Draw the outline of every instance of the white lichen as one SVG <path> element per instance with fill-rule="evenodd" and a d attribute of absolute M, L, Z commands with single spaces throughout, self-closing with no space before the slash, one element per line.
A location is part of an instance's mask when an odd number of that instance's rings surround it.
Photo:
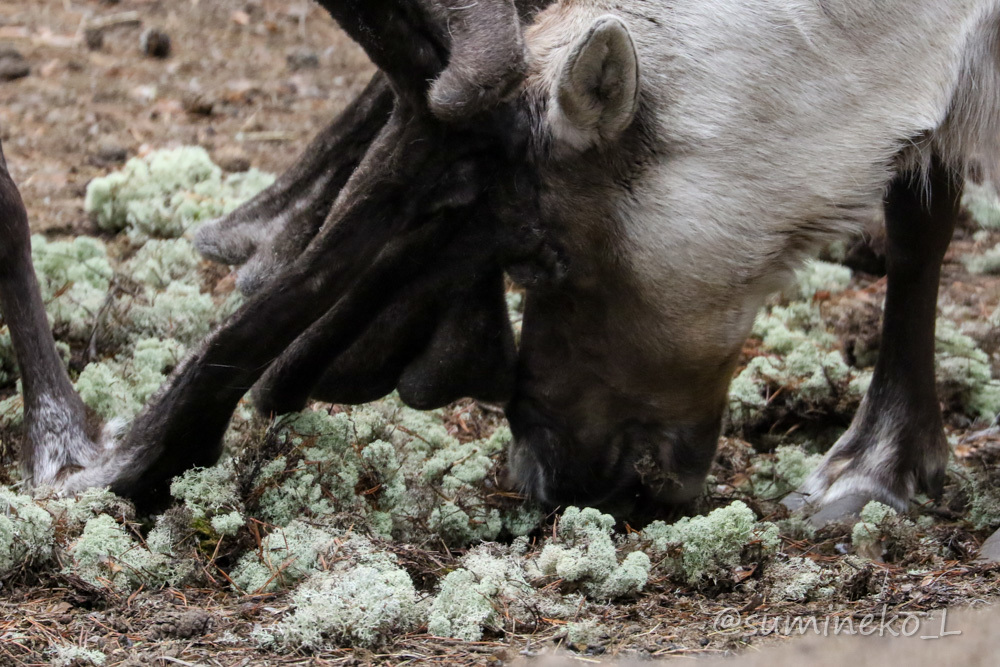
<path fill-rule="evenodd" d="M 943 399 L 957 403 L 971 416 L 993 421 L 1000 412 L 1000 381 L 993 378 L 989 356 L 977 346 L 972 338 L 962 333 L 954 323 L 939 317 L 936 328 L 936 375 Z"/>
<path fill-rule="evenodd" d="M 82 533 L 68 548 L 69 561 L 64 568 L 64 572 L 74 574 L 93 585 L 128 592 L 142 585 L 153 587 L 174 583 L 179 579 L 179 572 L 170 559 L 162 554 L 152 552 L 143 546 L 121 525 L 111 516 L 102 514 L 87 522 Z"/>
<path fill-rule="evenodd" d="M 772 456 L 758 458 L 751 478 L 754 494 L 758 497 L 768 499 L 777 499 L 796 489 L 802 485 L 808 476 L 819 464 L 823 458 L 821 454 L 808 454 L 800 445 L 782 445 L 777 448 Z"/>
<path fill-rule="evenodd" d="M 591 508 L 581 509 L 570 506 L 560 518 L 557 533 L 557 539 L 549 541 L 535 560 L 529 564 L 529 575 L 557 577 L 568 583 L 575 584 L 592 597 L 603 599 L 615 599 L 640 592 L 646 585 L 651 567 L 650 558 L 639 550 L 628 554 L 619 562 L 616 546 L 612 538 L 615 522 L 614 518 Z"/>
<path fill-rule="evenodd" d="M 238 588 L 247 593 L 259 593 L 287 588 L 316 572 L 321 566 L 321 558 L 330 553 L 337 547 L 343 533 L 312 526 L 300 521 L 293 521 L 286 526 L 273 531 L 263 539 L 259 550 L 245 553 L 230 574 L 232 581 Z"/>
<path fill-rule="evenodd" d="M 120 171 L 92 180 L 87 189 L 85 208 L 101 229 L 114 232 L 125 230 L 135 239 L 143 240 L 149 237 L 175 238 L 192 229 L 198 224 L 225 214 L 273 183 L 274 177 L 256 170 L 228 175 L 212 162 L 207 152 L 198 146 L 155 151 L 144 158 L 133 158 Z"/>
<path fill-rule="evenodd" d="M 0 486 L 0 577 L 6 576 L 17 568 L 44 561 L 51 557 L 54 537 L 54 532 L 52 516 L 29 496 L 19 494 L 4 486 Z"/>
<path fill-rule="evenodd" d="M 800 602 L 813 599 L 828 597 L 833 594 L 833 575 L 808 558 L 791 557 L 784 560 L 775 562 L 768 566 L 763 580 L 768 600 L 773 602 L 786 601 Z"/>
<path fill-rule="evenodd" d="M 642 531 L 639 543 L 662 559 L 662 566 L 667 573 L 694 586 L 707 582 L 714 583 L 727 579 L 742 562 L 742 557 L 748 549 L 754 548 L 758 555 L 774 554 L 780 544 L 777 525 L 769 522 L 758 522 L 753 512 L 742 501 L 735 501 L 727 507 L 716 509 L 706 516 L 686 517 L 673 524 L 653 522 Z"/>
<path fill-rule="evenodd" d="M 92 665 L 96 667 L 102 667 L 106 662 L 106 655 L 98 650 L 67 644 L 53 644 L 47 651 L 50 657 L 49 664 L 53 667 L 82 667 L 86 665 Z"/>
<path fill-rule="evenodd" d="M 396 558 L 377 550 L 364 538 L 354 537 L 343 545 L 344 551 L 353 555 L 352 559 L 339 562 L 326 571 L 314 573 L 294 591 L 291 599 L 293 611 L 275 626 L 257 635 L 262 643 L 314 650 L 329 646 L 378 647 L 396 636 L 414 629 L 422 620 L 417 594 L 409 575 L 397 563 Z"/>
<path fill-rule="evenodd" d="M 969 181 L 965 185 L 963 200 L 963 204 L 968 210 L 976 222 L 985 229 L 1000 229 L 1000 200 L 993 186 L 987 183 L 979 184 Z"/>
<path fill-rule="evenodd" d="M 908 519 L 899 515 L 896 509 L 876 501 L 871 501 L 865 505 L 860 514 L 860 519 L 855 525 L 852 531 L 852 544 L 859 555 L 876 560 L 881 560 L 887 555 L 893 556 L 891 552 L 898 552 L 916 539 L 916 526 Z"/>

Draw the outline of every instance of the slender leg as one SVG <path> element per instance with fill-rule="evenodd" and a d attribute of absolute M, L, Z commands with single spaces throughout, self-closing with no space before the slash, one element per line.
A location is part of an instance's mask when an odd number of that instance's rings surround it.
<path fill-rule="evenodd" d="M 792 507 L 806 503 L 816 524 L 858 513 L 869 500 L 877 500 L 903 510 L 917 489 L 937 495 L 941 490 L 948 453 L 935 386 L 934 364 L 936 307 L 941 265 L 959 213 L 963 182 L 936 160 L 924 182 L 908 173 L 899 176 L 890 187 L 885 204 L 887 240 L 887 289 L 880 351 L 870 387 L 850 427 L 800 489 L 785 500 Z"/>
<path fill-rule="evenodd" d="M 57 352 L 45 311 L 41 293 L 31 260 L 30 233 L 27 216 L 22 200 L 10 176 L 0 146 L 0 245 L 0 308 L 10 332 L 22 379 L 26 435 L 21 455 L 22 469 L 27 480 L 36 485 L 52 485 L 62 473 L 86 466 L 97 456 L 97 441 L 100 430 L 98 422 L 91 418 L 72 385 Z"/>

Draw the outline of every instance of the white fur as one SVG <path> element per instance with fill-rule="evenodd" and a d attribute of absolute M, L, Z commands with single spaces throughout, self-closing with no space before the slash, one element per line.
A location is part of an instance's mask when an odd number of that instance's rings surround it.
<path fill-rule="evenodd" d="M 31 483 L 38 486 L 53 485 L 62 471 L 69 466 L 77 466 L 86 467 L 92 463 L 95 455 L 94 445 L 85 432 L 79 416 L 60 401 L 47 394 L 41 394 L 34 405 L 29 407 L 29 416 L 26 421 L 29 429 L 28 439 L 35 444 L 35 453 Z"/>
<path fill-rule="evenodd" d="M 707 419 L 720 411 L 737 355 L 766 296 L 783 286 L 803 259 L 831 240 L 861 231 L 879 216 L 886 188 L 900 171 L 925 172 L 934 153 L 960 173 L 978 172 L 997 182 L 1000 162 L 1000 0 L 561 0 L 543 12 L 526 34 L 530 68 L 525 93 L 539 110 L 538 146 L 543 182 L 543 211 L 565 245 L 570 273 L 562 288 L 603 317 L 545 324 L 548 329 L 562 327 L 577 347 L 594 350 L 578 374 L 568 365 L 557 378 L 538 377 L 535 395 L 559 397 L 560 405 L 575 404 L 577 412 L 561 416 L 585 435 L 608 430 L 597 409 L 609 403 L 592 385 L 596 376 L 635 414 L 611 416 L 667 424 Z M 588 142 L 587 124 L 552 103 L 552 92 L 580 40 L 609 14 L 626 25 L 639 56 L 640 103 L 630 136 Z M 866 492 L 899 506 L 915 481 L 889 479 L 900 493 L 888 489 L 884 464 L 899 441 L 892 419 L 885 419 L 868 439 L 870 446 L 845 476 L 813 477 L 816 492 L 828 500 Z"/>

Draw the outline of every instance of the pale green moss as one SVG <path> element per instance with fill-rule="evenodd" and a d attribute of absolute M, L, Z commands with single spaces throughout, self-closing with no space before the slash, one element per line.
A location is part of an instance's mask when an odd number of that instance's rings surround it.
<path fill-rule="evenodd" d="M 529 572 L 537 575 L 558 577 L 566 582 L 579 585 L 584 592 L 593 597 L 604 599 L 611 599 L 639 593 L 646 585 L 651 565 L 649 557 L 641 552 L 630 553 L 620 564 L 612 535 L 615 522 L 613 517 L 591 508 L 581 510 L 570 506 L 559 520 L 557 540 L 550 540 L 533 563 Z"/>
<path fill-rule="evenodd" d="M 436 636 L 452 637 L 466 641 L 480 641 L 485 630 L 497 632 L 502 631 L 505 619 L 500 609 L 515 620 L 529 620 L 528 609 L 535 609 L 536 592 L 527 580 L 523 567 L 523 559 L 518 552 L 484 546 L 471 552 L 462 559 L 462 567 L 448 574 L 441 582 L 440 589 L 431 606 L 428 618 L 428 632 Z"/>
<path fill-rule="evenodd" d="M 729 506 L 717 509 L 706 516 L 682 519 L 671 525 L 657 521 L 646 527 L 641 534 L 640 543 L 657 555 L 665 556 L 662 565 L 668 573 L 693 585 L 707 581 L 714 582 L 727 578 L 741 562 L 741 558 L 747 548 L 755 545 L 765 555 L 775 552 L 780 544 L 777 526 L 769 522 L 757 522 L 754 514 L 742 501 L 735 501 Z"/>
<path fill-rule="evenodd" d="M 1000 243 L 982 253 L 965 255 L 961 259 L 970 273 L 995 275 L 1000 273 Z"/>
<path fill-rule="evenodd" d="M 300 521 L 293 521 L 283 528 L 276 529 L 262 540 L 260 550 L 248 552 L 242 556 L 230 576 L 236 586 L 246 593 L 254 593 L 278 590 L 292 585 L 317 571 L 321 556 L 330 552 L 336 545 L 341 533 L 314 527 Z"/>
<path fill-rule="evenodd" d="M 192 244 L 185 239 L 167 240 L 152 239 L 146 242 L 123 266 L 121 271 L 135 281 L 157 289 L 163 289 L 173 282 L 179 281 L 195 284 L 197 280 L 197 268 L 202 260 Z"/>
<path fill-rule="evenodd" d="M 420 621 L 416 590 L 408 574 L 387 558 L 314 574 L 294 591 L 291 602 L 294 610 L 272 629 L 260 636 L 264 643 L 277 643 L 285 646 L 315 650 L 329 645 L 375 648 L 401 634 L 413 630 Z"/>
<path fill-rule="evenodd" d="M 134 518 L 135 508 L 131 502 L 117 495 L 105 488 L 89 488 L 72 497 L 58 497 L 49 499 L 44 503 L 47 510 L 73 534 L 78 534 L 87 522 L 96 517 L 105 514 L 121 520 L 130 520 Z"/>
<path fill-rule="evenodd" d="M 50 558 L 53 546 L 54 532 L 52 517 L 30 497 L 18 494 L 6 487 L 0 486 L 0 579 L 21 566 L 44 561 Z"/>
<path fill-rule="evenodd" d="M 849 286 L 852 274 L 850 269 L 840 264 L 835 264 L 818 260 L 809 260 L 803 267 L 796 272 L 794 297 L 808 301 L 813 299 L 818 292 L 825 291 L 833 293 L 842 291 Z"/>
<path fill-rule="evenodd" d="M 807 454 L 801 446 L 793 445 L 783 445 L 776 449 L 773 457 L 758 459 L 752 478 L 753 490 L 757 497 L 768 499 L 777 499 L 801 486 L 810 473 L 817 467 L 823 457 L 819 454 Z"/>
<path fill-rule="evenodd" d="M 174 340 L 142 339 L 137 341 L 131 355 L 125 354 L 116 359 L 88 364 L 80 374 L 76 383 L 76 388 L 84 402 L 105 419 L 119 418 L 132 419 L 165 380 L 169 372 L 179 361 L 184 353 L 184 346 Z"/>
<path fill-rule="evenodd" d="M 106 663 L 106 655 L 98 650 L 68 644 L 50 645 L 48 652 L 51 658 L 50 663 L 51 667 L 82 667 L 89 665 L 100 667 Z"/>
<path fill-rule="evenodd" d="M 178 571 L 169 559 L 162 554 L 151 552 L 141 545 L 111 516 L 102 514 L 87 522 L 82 534 L 70 546 L 68 552 L 72 562 L 64 568 L 64 572 L 75 574 L 95 586 L 105 586 L 124 591 L 130 591 L 141 585 L 158 586 L 175 582 L 179 577 Z"/>
<path fill-rule="evenodd" d="M 603 639 L 608 636 L 608 632 L 604 625 L 593 619 L 588 619 L 578 622 L 570 622 L 567 626 L 567 642 L 579 650 L 601 645 Z"/>
<path fill-rule="evenodd" d="M 786 306 L 776 306 L 758 316 L 752 334 L 762 341 L 762 354 L 753 358 L 732 382 L 729 394 L 729 420 L 731 429 L 741 430 L 759 419 L 775 394 L 779 392 L 786 407 L 796 411 L 815 412 L 819 407 L 832 412 L 848 412 L 857 406 L 870 380 L 870 372 L 851 368 L 844 360 L 835 337 L 827 331 L 816 306 L 804 303 L 793 303 Z"/>
<path fill-rule="evenodd" d="M 23 394 L 20 380 L 18 380 L 14 394 L 0 402 L 0 426 L 7 428 L 16 428 L 21 426 L 23 421 Z"/>
<path fill-rule="evenodd" d="M 981 227 L 989 229 L 1000 229 L 1000 201 L 994 188 L 988 184 L 977 184 L 973 182 L 966 182 L 963 199 L 963 203 L 975 220 Z"/>
<path fill-rule="evenodd" d="M 936 359 L 938 384 L 942 389 L 942 398 L 950 402 L 958 402 L 969 415 L 991 421 L 1000 413 L 1000 381 L 993 378 L 989 356 L 978 347 L 972 338 L 962 333 L 954 323 L 939 317 L 936 329 Z"/>
<path fill-rule="evenodd" d="M 214 530 L 221 535 L 233 536 L 247 523 L 245 517 L 239 512 L 235 510 L 231 512 L 214 516 L 211 520 L 211 524 Z"/>
<path fill-rule="evenodd" d="M 894 508 L 872 500 L 862 509 L 859 520 L 852 529 L 852 543 L 858 554 L 868 558 L 880 560 L 888 553 L 900 550 L 907 542 L 915 541 L 916 526 L 909 520 L 900 516 Z"/>
<path fill-rule="evenodd" d="M 132 159 L 120 171 L 93 180 L 88 186 L 84 207 L 102 230 L 113 231 L 127 230 L 135 238 L 157 237 L 170 238 L 177 237 L 202 222 L 221 216 L 273 183 L 274 177 L 255 170 L 240 174 L 225 175 L 211 160 L 204 149 L 197 147 L 183 147 L 176 149 L 157 151 L 143 158 Z"/>
<path fill-rule="evenodd" d="M 228 463 L 206 468 L 194 468 L 173 479 L 170 488 L 171 495 L 180 500 L 190 509 L 194 518 L 198 519 L 223 514 L 227 514 L 239 505 L 239 497 L 232 469 Z"/>
<path fill-rule="evenodd" d="M 173 281 L 162 291 L 147 288 L 143 299 L 136 299 L 129 295 L 122 295 L 115 301 L 115 335 L 133 340 L 144 338 L 171 338 L 189 346 L 206 336 L 221 316 L 211 295 L 203 293 L 197 285 Z"/>
<path fill-rule="evenodd" d="M 768 601 L 793 601 L 798 602 L 830 596 L 833 592 L 833 576 L 811 560 L 798 557 L 793 557 L 771 564 L 766 570 L 764 580 Z"/>
<path fill-rule="evenodd" d="M 280 526 L 300 516 L 339 516 L 360 518 L 379 535 L 404 539 L 426 535 L 428 529 L 445 540 L 448 545 L 460 548 L 477 541 L 494 539 L 505 530 L 514 535 L 529 533 L 542 517 L 536 508 L 502 512 L 490 505 L 481 485 L 510 439 L 509 429 L 501 428 L 485 440 L 461 443 L 446 433 L 439 412 L 421 413 L 402 407 L 392 398 L 333 416 L 322 410 L 283 416 L 276 429 L 277 436 L 295 447 L 293 454 L 270 463 L 257 479 L 262 517 Z"/>
<path fill-rule="evenodd" d="M 953 462 L 948 475 L 956 481 L 968 498 L 968 520 L 976 530 L 994 529 L 1000 527 L 1000 489 L 991 475 L 967 468 Z"/>
<path fill-rule="evenodd" d="M 32 259 L 49 316 L 55 328 L 65 331 L 68 337 L 78 340 L 87 340 L 91 336 L 97 316 L 105 302 L 113 272 L 104 244 L 96 239 L 82 236 L 69 241 L 48 241 L 44 236 L 36 235 L 32 237 Z"/>

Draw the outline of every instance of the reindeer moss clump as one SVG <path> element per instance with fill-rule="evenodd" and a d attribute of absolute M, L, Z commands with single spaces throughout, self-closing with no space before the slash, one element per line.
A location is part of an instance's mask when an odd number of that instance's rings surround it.
<path fill-rule="evenodd" d="M 335 548 L 342 533 L 315 527 L 300 521 L 293 521 L 286 526 L 273 531 L 262 540 L 259 551 L 251 551 L 244 554 L 231 574 L 232 582 L 247 594 L 279 590 L 290 586 L 316 571 L 321 558 Z"/>
<path fill-rule="evenodd" d="M 515 619 L 522 617 L 536 597 L 536 592 L 526 578 L 523 566 L 523 543 L 520 548 L 508 551 L 497 548 L 482 547 L 470 553 L 462 559 L 462 567 L 448 574 L 443 580 L 429 611 L 428 632 L 438 636 L 451 637 L 467 641 L 480 641 L 485 629 L 500 631 L 504 621 L 499 610 L 503 609 Z"/>
<path fill-rule="evenodd" d="M 51 556 L 54 536 L 53 520 L 49 513 L 37 505 L 31 497 L 18 494 L 6 487 L 0 486 L 0 579 L 20 567 L 47 560 Z"/>
<path fill-rule="evenodd" d="M 1000 488 L 996 483 L 996 470 L 984 475 L 956 466 L 950 471 L 952 477 L 958 481 L 960 487 L 968 498 L 968 520 L 976 530 L 980 530 L 1000 528 Z"/>
<path fill-rule="evenodd" d="M 115 302 L 114 325 L 114 335 L 132 340 L 144 338 L 172 338 L 186 345 L 192 345 L 203 339 L 231 308 L 220 308 L 211 295 L 202 292 L 198 285 L 172 281 L 164 290 L 145 289 L 143 298 L 137 299 L 132 296 L 120 296 Z"/>
<path fill-rule="evenodd" d="M 227 462 L 210 468 L 197 468 L 190 470 L 175 478 L 170 487 L 171 494 L 176 498 L 183 501 L 195 521 L 208 519 L 213 530 L 220 535 L 234 535 L 244 525 L 246 520 L 242 513 L 243 508 L 236 485 L 231 465 Z"/>
<path fill-rule="evenodd" d="M 429 530 L 451 546 L 462 547 L 479 540 L 493 540 L 504 531 L 515 536 L 531 531 L 542 518 L 537 508 L 491 506 L 481 486 L 511 437 L 508 429 L 501 428 L 483 440 L 460 442 L 443 429 L 439 412 L 419 413 L 390 398 L 346 413 L 332 414 L 320 409 L 282 417 L 274 432 L 287 452 L 261 467 L 255 478 L 263 518 L 280 526 L 300 516 L 342 516 L 346 523 L 361 520 L 379 535 L 399 539 L 423 539 Z"/>
<path fill-rule="evenodd" d="M 58 520 L 62 522 L 67 532 L 72 535 L 78 535 L 83 529 L 87 522 L 98 516 L 105 514 L 123 521 L 133 520 L 135 516 L 135 509 L 132 503 L 107 489 L 90 488 L 73 497 L 60 497 L 47 499 L 43 502 L 47 510 Z"/>
<path fill-rule="evenodd" d="M 754 551 L 756 556 L 765 556 L 774 553 L 780 544 L 777 526 L 769 522 L 757 522 L 754 514 L 742 501 L 734 501 L 730 506 L 717 509 L 706 516 L 682 519 L 671 525 L 657 521 L 646 527 L 641 534 L 640 543 L 658 557 L 664 556 L 662 567 L 671 575 L 692 585 L 708 582 L 717 583 L 730 577 L 734 569 L 740 565 L 747 551 Z"/>
<path fill-rule="evenodd" d="M 314 573 L 292 593 L 293 612 L 268 631 L 260 633 L 258 637 L 264 645 L 275 643 L 293 648 L 317 649 L 329 646 L 377 647 L 399 634 L 413 630 L 422 620 L 417 594 L 409 575 L 397 563 L 395 557 L 379 551 L 366 539 L 355 536 L 338 545 L 346 558 L 335 563 L 327 570 Z"/>
<path fill-rule="evenodd" d="M 165 240 L 151 239 L 141 246 L 133 257 L 122 266 L 121 272 L 136 282 L 157 289 L 163 289 L 173 282 L 180 281 L 190 283 L 197 279 L 196 270 L 202 261 L 191 242 L 185 239 Z"/>
<path fill-rule="evenodd" d="M 860 520 L 854 527 L 852 533 L 852 542 L 858 554 L 874 560 L 882 560 L 885 556 L 892 560 L 899 556 L 916 541 L 916 527 L 912 521 L 900 516 L 894 508 L 872 500 L 861 511 Z"/>
<path fill-rule="evenodd" d="M 590 596 L 601 599 L 614 599 L 637 593 L 646 586 L 651 566 L 650 558 L 640 550 L 630 553 L 620 563 L 612 536 L 615 523 L 614 518 L 591 508 L 581 510 L 570 506 L 562 516 L 558 525 L 557 538 L 548 542 L 538 557 L 529 567 L 529 574 L 557 577 L 570 584 L 574 584 Z"/>
<path fill-rule="evenodd" d="M 849 367 L 839 350 L 836 337 L 828 332 L 817 307 L 806 303 L 793 303 L 786 306 L 776 306 L 759 316 L 753 330 L 753 336 L 761 341 L 760 355 L 753 357 L 732 382 L 729 400 L 729 419 L 731 428 L 738 431 L 752 429 L 767 407 L 775 408 L 771 397 L 778 393 L 783 395 L 782 403 L 785 409 L 797 412 L 822 411 L 847 414 L 855 409 L 870 382 L 871 373 Z"/>
<path fill-rule="evenodd" d="M 81 372 L 76 383 L 76 388 L 84 402 L 106 420 L 118 418 L 128 420 L 135 416 L 159 387 L 184 354 L 184 346 L 175 340 L 150 338 L 137 341 L 131 354 L 124 354 L 115 359 L 89 364 Z"/>
<path fill-rule="evenodd" d="M 978 184 L 971 182 L 966 182 L 964 191 L 963 204 L 978 224 L 985 229 L 1000 229 L 1000 200 L 993 186 L 988 184 Z"/>
<path fill-rule="evenodd" d="M 783 445 L 776 449 L 773 456 L 759 459 L 756 464 L 752 479 L 754 494 L 758 497 L 768 499 L 777 499 L 798 488 L 803 484 L 808 476 L 819 464 L 823 458 L 821 454 L 808 454 L 802 447 L 795 445 Z"/>
<path fill-rule="evenodd" d="M 939 317 L 936 329 L 936 373 L 942 400 L 962 409 L 971 416 L 991 421 L 1000 413 L 1000 381 L 993 378 L 989 356 L 976 345 L 972 338 L 962 333 L 954 323 Z"/>
<path fill-rule="evenodd" d="M 767 598 L 771 601 L 789 601 L 798 602 L 831 596 L 834 591 L 832 584 L 834 579 L 833 575 L 808 558 L 790 557 L 785 560 L 771 564 L 766 570 L 763 582 L 767 592 Z"/>
<path fill-rule="evenodd" d="M 106 657 L 104 653 L 94 649 L 89 649 L 74 645 L 64 644 L 62 645 L 53 645 L 48 651 L 51 657 L 50 665 L 53 667 L 82 667 L 85 665 L 92 665 L 98 667 L 103 666 L 106 662 Z"/>
<path fill-rule="evenodd" d="M 970 273 L 985 274 L 995 275 L 1000 273 L 1000 244 L 980 254 L 973 254 L 962 257 L 962 261 Z"/>
<path fill-rule="evenodd" d="M 85 208 L 102 230 L 116 232 L 126 230 L 131 237 L 141 241 L 149 237 L 170 238 L 178 237 L 200 223 L 225 214 L 273 183 L 274 177 L 253 169 L 245 173 L 225 175 L 211 160 L 207 152 L 200 147 L 184 147 L 176 149 L 157 151 L 145 157 L 130 160 L 122 170 L 94 180 L 88 185 Z"/>
<path fill-rule="evenodd" d="M 105 246 L 99 240 L 82 236 L 69 241 L 50 241 L 38 234 L 32 237 L 32 259 L 49 316 L 56 331 L 71 339 L 86 340 L 91 336 L 97 316 L 105 302 L 113 272 Z"/>
<path fill-rule="evenodd" d="M 72 573 L 95 586 L 111 588 L 127 592 L 143 585 L 154 587 L 174 583 L 180 578 L 180 572 L 168 558 L 161 554 L 152 552 L 135 540 L 131 534 L 110 515 L 102 514 L 87 522 L 82 534 L 72 543 L 68 550 L 71 561 L 63 570 L 68 573 Z"/>
<path fill-rule="evenodd" d="M 843 265 L 816 260 L 809 260 L 795 275 L 795 287 L 792 293 L 793 298 L 810 301 L 820 292 L 841 292 L 849 286 L 852 276 L 851 270 Z"/>

